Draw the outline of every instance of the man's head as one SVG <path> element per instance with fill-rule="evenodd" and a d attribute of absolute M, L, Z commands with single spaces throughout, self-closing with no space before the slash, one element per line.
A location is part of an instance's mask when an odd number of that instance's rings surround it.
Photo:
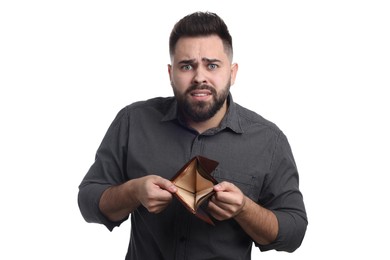
<path fill-rule="evenodd" d="M 174 55 L 176 45 L 179 39 L 185 37 L 197 37 L 215 35 L 219 36 L 223 43 L 226 52 L 232 62 L 233 54 L 232 38 L 225 23 L 217 14 L 209 12 L 196 12 L 183 17 L 180 21 L 176 23 L 170 35 L 169 42 L 169 49 L 171 57 Z"/>
<path fill-rule="evenodd" d="M 168 69 L 172 87 L 179 106 L 187 120 L 191 122 L 205 122 L 211 119 L 219 120 L 223 118 L 227 108 L 227 97 L 230 91 L 230 87 L 234 82 L 237 69 L 237 64 L 232 64 L 232 58 L 233 54 L 232 45 L 232 39 L 228 31 L 226 24 L 215 14 L 206 12 L 206 13 L 197 12 L 189 15 L 180 20 L 173 28 L 170 38 L 170 44 L 171 64 Z"/>

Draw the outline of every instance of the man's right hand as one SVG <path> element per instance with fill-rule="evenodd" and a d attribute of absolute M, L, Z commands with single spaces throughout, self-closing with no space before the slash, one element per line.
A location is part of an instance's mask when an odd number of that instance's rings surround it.
<path fill-rule="evenodd" d="M 172 193 L 176 193 L 177 189 L 174 184 L 170 181 L 159 176 L 155 175 L 149 175 L 135 180 L 135 192 L 137 200 L 151 213 L 158 213 L 165 209 L 172 200 Z"/>

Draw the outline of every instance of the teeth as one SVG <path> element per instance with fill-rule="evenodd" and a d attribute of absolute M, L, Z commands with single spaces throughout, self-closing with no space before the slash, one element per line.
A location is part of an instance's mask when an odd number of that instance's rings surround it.
<path fill-rule="evenodd" d="M 197 94 L 193 94 L 193 96 L 201 97 L 206 96 L 208 95 L 204 93 L 195 93 Z"/>

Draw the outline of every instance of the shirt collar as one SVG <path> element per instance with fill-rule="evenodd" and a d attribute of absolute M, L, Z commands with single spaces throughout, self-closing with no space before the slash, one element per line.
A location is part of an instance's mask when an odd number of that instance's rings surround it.
<path fill-rule="evenodd" d="M 233 99 L 231 93 L 229 93 L 228 98 L 228 110 L 225 116 L 222 120 L 220 126 L 214 129 L 213 128 L 213 132 L 218 132 L 224 130 L 225 128 L 229 128 L 230 129 L 236 133 L 240 134 L 243 133 L 243 130 L 240 123 L 240 119 L 238 115 L 237 106 L 238 105 L 233 102 Z M 178 107 L 177 102 L 175 98 L 173 98 L 173 103 L 172 101 L 165 115 L 162 119 L 162 121 L 169 121 L 176 120 L 181 121 L 178 115 Z"/>

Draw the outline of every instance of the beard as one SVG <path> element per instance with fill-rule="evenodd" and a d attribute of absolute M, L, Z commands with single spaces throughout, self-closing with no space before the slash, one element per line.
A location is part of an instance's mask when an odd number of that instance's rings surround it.
<path fill-rule="evenodd" d="M 188 88 L 184 94 L 177 92 L 176 88 L 172 82 L 171 83 L 178 105 L 179 110 L 183 113 L 185 117 L 195 122 L 202 122 L 206 121 L 211 118 L 221 109 L 225 102 L 229 94 L 230 90 L 230 79 L 225 88 L 219 93 L 212 87 L 208 85 L 193 85 Z M 205 89 L 210 91 L 212 95 L 212 100 L 208 102 L 202 101 L 197 101 L 193 102 L 188 98 L 191 91 L 200 90 Z"/>

